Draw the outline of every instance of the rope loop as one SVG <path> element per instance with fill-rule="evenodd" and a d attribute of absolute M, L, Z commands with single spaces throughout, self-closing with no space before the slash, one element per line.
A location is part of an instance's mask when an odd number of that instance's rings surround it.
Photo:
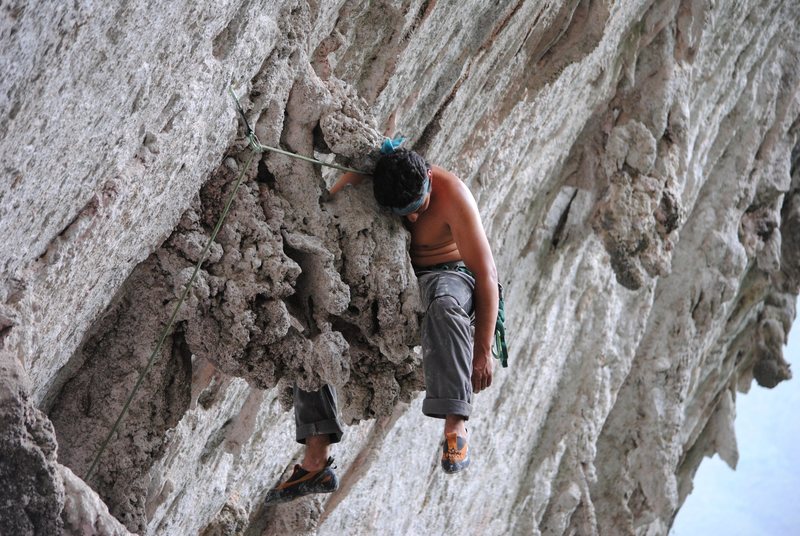
<path fill-rule="evenodd" d="M 326 162 L 310 157 L 289 151 L 261 144 L 254 132 L 251 128 L 239 100 L 231 86 L 229 86 L 229 92 L 235 102 L 238 111 L 245 125 L 245 135 L 248 141 L 250 147 L 254 152 L 261 153 L 268 151 L 277 153 L 297 159 L 346 172 L 355 173 L 363 175 L 371 175 L 372 173 L 332 163 Z"/>

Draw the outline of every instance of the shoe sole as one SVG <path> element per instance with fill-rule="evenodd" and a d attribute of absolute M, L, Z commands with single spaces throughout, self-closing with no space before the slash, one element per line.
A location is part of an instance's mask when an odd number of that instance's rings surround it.
<path fill-rule="evenodd" d="M 456 465 L 449 465 L 442 464 L 443 471 L 447 474 L 454 474 L 465 470 L 469 467 L 470 463 L 470 459 L 468 459 Z"/>
<path fill-rule="evenodd" d="M 284 495 L 276 494 L 272 497 L 269 495 L 273 492 L 268 493 L 264 501 L 264 505 L 269 505 L 287 503 L 305 496 L 313 494 L 321 494 L 332 493 L 338 489 L 338 479 L 334 481 L 334 486 L 331 488 L 315 488 L 311 485 L 305 485 L 308 484 L 316 484 L 319 482 L 303 483 L 290 494 Z"/>

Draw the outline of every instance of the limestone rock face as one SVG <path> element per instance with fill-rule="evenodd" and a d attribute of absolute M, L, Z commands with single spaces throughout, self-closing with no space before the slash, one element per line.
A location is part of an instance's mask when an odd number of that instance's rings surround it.
<path fill-rule="evenodd" d="M 62 4 L 44 10 L 20 1 L 0 5 L 0 153 L 3 187 L 0 193 L 0 478 L 0 534 L 274 534 L 297 533 L 666 534 L 703 457 L 716 452 L 733 467 L 738 457 L 733 426 L 736 397 L 753 383 L 770 388 L 792 376 L 782 353 L 800 289 L 800 34 L 797 2 L 746 0 L 736 3 L 683 0 L 588 1 L 252 0 Z M 437 466 L 442 424 L 420 415 L 423 382 L 418 340 L 420 305 L 403 223 L 375 206 L 368 181 L 332 197 L 326 192 L 339 173 L 271 151 L 252 158 L 229 89 L 238 96 L 260 143 L 369 172 L 383 136 L 401 133 L 430 161 L 455 172 L 475 194 L 505 288 L 511 366 L 496 372 L 493 388 L 478 395 L 470 423 L 473 466 L 462 476 L 445 478 Z M 348 431 L 335 450 L 342 488 L 333 494 L 266 509 L 262 498 L 299 460 L 289 393 L 294 382 L 305 389 L 334 384 Z M 136 384 L 136 393 L 91 476 L 86 475 Z M 181 306 L 177 305 L 199 262 L 199 269 Z M 215 226 L 230 199 L 230 211 L 215 235 Z"/>
<path fill-rule="evenodd" d="M 64 505 L 64 483 L 57 469 L 56 456 L 56 440 L 52 424 L 43 413 L 30 403 L 30 396 L 25 375 L 20 363 L 15 360 L 3 360 L 0 364 L 0 425 L 2 429 L 0 436 L 0 480 L 3 490 L 0 505 L 0 528 L 3 534 L 16 534 L 25 535 L 57 533 L 62 529 L 61 511 Z"/>

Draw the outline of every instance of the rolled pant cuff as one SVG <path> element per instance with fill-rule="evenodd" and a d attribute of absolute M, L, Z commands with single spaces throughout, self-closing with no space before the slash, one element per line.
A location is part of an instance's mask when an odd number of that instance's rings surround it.
<path fill-rule="evenodd" d="M 427 398 L 423 401 L 422 412 L 427 416 L 437 418 L 445 418 L 447 414 L 460 415 L 469 418 L 472 408 L 471 404 L 462 400 L 454 399 L 431 399 Z"/>
<path fill-rule="evenodd" d="M 329 434 L 331 443 L 336 443 L 340 442 L 343 435 L 343 432 L 338 422 L 333 418 L 328 420 L 320 421 L 296 426 L 296 441 L 304 445 L 306 439 L 311 436 Z"/>

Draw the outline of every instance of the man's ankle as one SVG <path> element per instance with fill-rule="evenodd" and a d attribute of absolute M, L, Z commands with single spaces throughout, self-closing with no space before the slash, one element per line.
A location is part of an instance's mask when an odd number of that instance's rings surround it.
<path fill-rule="evenodd" d="M 459 415 L 447 415 L 445 420 L 444 435 L 455 432 L 459 436 L 466 438 L 466 417 Z"/>
<path fill-rule="evenodd" d="M 324 468 L 327 462 L 327 458 L 325 458 L 320 461 L 320 459 L 312 459 L 304 458 L 300 465 L 303 469 L 309 472 L 313 472 L 318 471 Z"/>
<path fill-rule="evenodd" d="M 303 460 L 300 465 L 307 471 L 318 471 L 325 467 L 329 456 L 330 437 L 327 434 L 308 437 L 306 440 L 306 447 Z"/>

